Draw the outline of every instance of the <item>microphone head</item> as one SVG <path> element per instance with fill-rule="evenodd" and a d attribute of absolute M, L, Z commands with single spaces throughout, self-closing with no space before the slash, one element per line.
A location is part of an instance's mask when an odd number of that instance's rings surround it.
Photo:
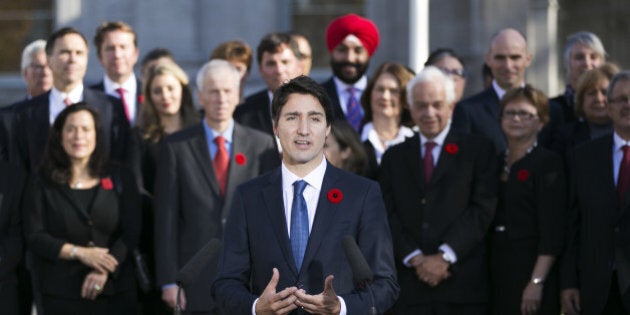
<path fill-rule="evenodd" d="M 177 275 L 176 282 L 181 285 L 189 285 L 193 283 L 199 275 L 203 269 L 209 266 L 211 261 L 216 263 L 216 259 L 221 247 L 221 241 L 215 238 L 213 238 L 186 263 L 180 270 Z"/>
<path fill-rule="evenodd" d="M 352 270 L 355 283 L 360 286 L 364 285 L 367 283 L 371 283 L 373 279 L 373 274 L 368 264 L 358 246 L 355 240 L 352 236 L 348 235 L 343 238 L 342 242 L 345 254 Z"/>

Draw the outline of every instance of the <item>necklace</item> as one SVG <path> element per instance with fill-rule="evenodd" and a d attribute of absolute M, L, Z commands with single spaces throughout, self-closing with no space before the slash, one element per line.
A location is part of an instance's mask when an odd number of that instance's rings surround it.
<path fill-rule="evenodd" d="M 78 181 L 76 182 L 72 184 L 71 183 L 71 188 L 75 189 L 79 189 L 83 188 L 83 183 Z"/>
<path fill-rule="evenodd" d="M 508 163 L 509 149 L 506 149 L 504 159 L 503 172 L 507 175 L 511 174 L 510 173 L 511 168 L 511 164 Z M 527 150 L 525 156 L 531 152 L 537 145 L 537 141 L 535 141 Z"/>

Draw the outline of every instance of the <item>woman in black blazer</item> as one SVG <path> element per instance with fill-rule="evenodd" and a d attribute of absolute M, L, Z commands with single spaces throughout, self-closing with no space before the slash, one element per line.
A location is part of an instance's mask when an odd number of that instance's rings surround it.
<path fill-rule="evenodd" d="M 491 273 L 493 314 L 552 314 L 556 315 L 560 313 L 557 277 L 557 271 L 554 262 L 562 250 L 563 230 L 562 220 L 566 195 L 565 183 L 561 156 L 536 145 L 538 133 L 549 119 L 549 110 L 547 98 L 543 93 L 530 86 L 509 90 L 501 101 L 501 125 L 508 141 L 508 148 L 499 163 L 503 166 L 500 178 L 500 190 L 498 207 L 490 233 Z"/>
<path fill-rule="evenodd" d="M 104 165 L 102 136 L 98 114 L 84 103 L 78 103 L 63 110 L 54 122 L 39 172 L 29 181 L 24 204 L 24 216 L 27 244 L 34 257 L 34 272 L 41 291 L 43 311 L 48 314 L 134 314 L 136 310 L 136 289 L 131 252 L 137 246 L 140 230 L 140 198 L 132 174 L 118 170 L 105 171 Z"/>

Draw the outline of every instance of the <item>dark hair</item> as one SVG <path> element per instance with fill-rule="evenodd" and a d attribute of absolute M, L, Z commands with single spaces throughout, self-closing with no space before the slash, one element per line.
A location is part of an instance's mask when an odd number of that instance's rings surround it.
<path fill-rule="evenodd" d="M 105 22 L 98 26 L 96 30 L 96 34 L 94 38 L 94 43 L 97 50 L 97 54 L 100 58 L 101 54 L 101 50 L 105 35 L 110 32 L 115 31 L 120 31 L 132 34 L 133 36 L 133 41 L 134 47 L 137 47 L 137 35 L 131 26 L 121 21 L 109 22 Z"/>
<path fill-rule="evenodd" d="M 151 97 L 151 84 L 156 77 L 162 75 L 171 75 L 181 84 L 182 90 L 181 102 L 179 112 L 183 129 L 199 122 L 200 120 L 199 114 L 195 109 L 193 101 L 192 92 L 187 75 L 175 62 L 165 61 L 157 64 L 151 70 L 143 88 L 143 92 L 145 96 L 145 102 L 141 109 L 138 121 L 138 125 L 142 132 L 144 139 L 148 139 L 156 143 L 165 135 L 161 120 Z"/>
<path fill-rule="evenodd" d="M 275 126 L 278 123 L 281 110 L 286 104 L 290 95 L 293 94 L 298 94 L 311 95 L 317 99 L 324 110 L 327 126 L 331 125 L 333 121 L 333 113 L 331 101 L 326 91 L 315 81 L 309 77 L 301 75 L 280 86 L 274 93 L 272 103 L 272 116 Z"/>
<path fill-rule="evenodd" d="M 95 148 L 90 157 L 88 165 L 90 175 L 94 177 L 100 177 L 102 173 L 105 162 L 105 154 L 100 116 L 95 110 L 89 107 L 87 103 L 80 102 L 73 105 L 66 107 L 56 118 L 50 131 L 48 140 L 39 170 L 41 176 L 52 183 L 61 184 L 65 184 L 69 182 L 72 176 L 71 162 L 63 147 L 62 140 L 62 134 L 64 126 L 69 116 L 80 111 L 86 111 L 91 115 L 94 121 L 96 138 Z"/>
<path fill-rule="evenodd" d="M 174 57 L 170 50 L 166 48 L 155 48 L 145 54 L 141 61 L 141 68 L 144 68 L 149 62 L 162 58 L 168 58 L 174 61 Z"/>
<path fill-rule="evenodd" d="M 455 59 L 461 64 L 463 68 L 465 68 L 465 64 L 461 58 L 457 55 L 453 49 L 447 48 L 439 48 L 431 52 L 424 65 L 426 66 L 433 65 L 442 59 L 446 57 L 451 57 Z"/>
<path fill-rule="evenodd" d="M 523 87 L 513 88 L 507 91 L 500 102 L 500 115 L 502 116 L 507 104 L 517 100 L 525 100 L 536 108 L 539 120 L 545 125 L 549 122 L 549 105 L 547 96 L 541 91 L 528 84 Z"/>
<path fill-rule="evenodd" d="M 56 40 L 70 34 L 76 34 L 82 38 L 86 46 L 86 50 L 89 50 L 88 42 L 84 35 L 78 30 L 74 28 L 70 27 L 64 27 L 52 33 L 47 39 L 46 44 L 45 50 L 47 55 L 52 55 L 54 48 Z"/>
<path fill-rule="evenodd" d="M 399 87 L 399 98 L 401 107 L 401 111 L 399 123 L 406 126 L 412 126 L 413 124 L 410 114 L 406 96 L 406 85 L 415 75 L 410 69 L 396 62 L 385 62 L 379 66 L 368 82 L 366 88 L 362 94 L 361 99 L 361 104 L 364 111 L 363 123 L 369 122 L 373 120 L 373 114 L 371 106 L 371 95 L 375 87 L 376 82 L 382 74 L 387 73 L 391 74 L 397 79 Z"/>
<path fill-rule="evenodd" d="M 270 53 L 275 53 L 279 51 L 283 45 L 289 48 L 297 59 L 300 55 L 301 56 L 297 42 L 289 35 L 285 33 L 271 33 L 263 37 L 260 42 L 257 48 L 257 61 L 260 66 L 261 60 L 262 62 L 262 57 L 265 52 Z"/>
<path fill-rule="evenodd" d="M 341 150 L 348 148 L 350 149 L 351 153 L 350 157 L 343 162 L 342 169 L 365 177 L 368 163 L 367 154 L 358 134 L 352 126 L 346 120 L 335 120 L 331 126 L 331 133 L 338 144 Z"/>
<path fill-rule="evenodd" d="M 250 46 L 246 43 L 237 39 L 232 41 L 224 42 L 218 46 L 212 51 L 210 56 L 210 60 L 215 59 L 221 59 L 229 61 L 234 61 L 241 62 L 245 64 L 247 68 L 247 72 L 250 72 L 253 57 L 252 56 L 252 50 Z"/>

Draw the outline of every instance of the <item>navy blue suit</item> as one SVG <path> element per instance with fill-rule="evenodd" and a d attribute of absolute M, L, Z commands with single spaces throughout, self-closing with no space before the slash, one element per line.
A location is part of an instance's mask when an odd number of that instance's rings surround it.
<path fill-rule="evenodd" d="M 452 127 L 457 130 L 467 133 L 480 135 L 492 140 L 498 153 L 504 152 L 507 147 L 507 140 L 501 128 L 500 121 L 500 101 L 492 86 L 485 90 L 461 101 L 457 104 L 454 110 L 452 120 Z"/>
<path fill-rule="evenodd" d="M 391 239 L 385 211 L 379 187 L 374 182 L 336 168 L 329 164 L 326 169 L 316 212 L 302 266 L 298 273 L 294 261 L 287 226 L 283 202 L 281 169 L 276 170 L 239 186 L 235 194 L 234 201 L 225 229 L 223 251 L 220 259 L 218 276 L 213 286 L 212 292 L 219 306 L 227 314 L 250 314 L 254 301 L 264 290 L 271 278 L 274 267 L 279 269 L 278 291 L 291 286 L 298 286 L 306 290 L 307 294 L 317 295 L 323 291 L 324 279 L 329 275 L 334 275 L 333 287 L 337 295 L 344 299 L 349 314 L 367 314 L 370 306 L 369 291 L 354 286 L 352 272 L 343 250 L 341 241 L 347 234 L 354 237 L 374 274 L 373 291 L 379 313 L 387 310 L 397 298 L 399 289 L 396 281 Z M 332 188 L 339 189 L 343 195 L 342 200 L 336 204 L 326 196 Z"/>

